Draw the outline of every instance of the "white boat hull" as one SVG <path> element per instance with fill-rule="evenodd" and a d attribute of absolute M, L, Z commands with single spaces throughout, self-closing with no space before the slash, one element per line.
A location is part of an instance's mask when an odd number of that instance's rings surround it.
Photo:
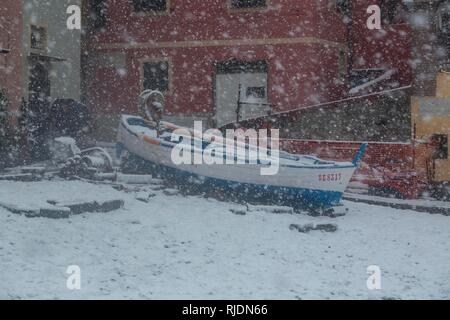
<path fill-rule="evenodd" d="M 142 136 L 127 125 L 127 117 L 124 117 L 119 128 L 117 140 L 120 151 L 125 149 L 132 155 L 147 163 L 150 170 L 157 170 L 163 175 L 169 176 L 177 182 L 185 182 L 202 184 L 210 188 L 217 188 L 221 190 L 229 190 L 248 193 L 244 196 L 259 196 L 263 198 L 276 198 L 284 202 L 297 202 L 302 205 L 317 207 L 328 207 L 338 204 L 356 168 L 354 163 L 340 163 L 330 166 L 293 166 L 280 163 L 278 173 L 274 175 L 261 175 L 261 164 L 184 164 L 176 165 L 172 160 L 171 154 L 172 148 L 166 144 L 150 144 Z"/>

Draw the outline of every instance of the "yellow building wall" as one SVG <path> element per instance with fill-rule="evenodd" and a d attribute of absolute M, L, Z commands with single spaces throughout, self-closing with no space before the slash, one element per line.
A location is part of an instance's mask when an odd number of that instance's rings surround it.
<path fill-rule="evenodd" d="M 450 72 L 440 72 L 437 76 L 437 78 L 436 97 L 441 98 L 450 98 Z"/>
<path fill-rule="evenodd" d="M 447 160 L 437 160 L 439 159 L 435 160 L 435 168 L 434 173 L 435 171 L 434 181 L 439 182 L 450 181 L 450 162 L 447 158 Z"/>
<path fill-rule="evenodd" d="M 411 110 L 412 114 L 412 129 L 416 136 L 416 139 L 425 139 L 434 134 L 450 134 L 450 98 L 420 97 L 412 97 L 412 106 Z M 448 115 L 443 112 L 433 112 L 433 106 L 448 106 Z"/>
<path fill-rule="evenodd" d="M 450 134 L 450 98 L 424 97 L 413 97 L 411 109 L 412 115 L 412 135 L 415 140 L 416 157 L 415 162 L 416 168 L 420 171 L 426 171 L 427 159 L 429 155 L 427 152 L 427 143 L 432 135 L 437 134 L 446 134 L 449 138 Z M 435 160 L 434 165 L 435 167 L 433 180 L 437 182 L 450 181 L 450 155 L 448 155 L 448 160 Z M 444 86 L 440 86 L 440 92 L 443 93 Z"/>

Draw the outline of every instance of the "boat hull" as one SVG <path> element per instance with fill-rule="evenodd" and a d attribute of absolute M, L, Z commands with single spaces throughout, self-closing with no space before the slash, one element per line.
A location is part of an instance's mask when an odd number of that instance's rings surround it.
<path fill-rule="evenodd" d="M 245 164 L 216 164 L 212 165 L 204 164 L 188 164 L 174 165 L 171 156 L 172 148 L 159 144 L 149 143 L 138 134 L 128 128 L 123 122 L 119 129 L 117 143 L 119 151 L 127 150 L 129 156 L 128 163 L 141 171 L 150 173 L 166 179 L 175 185 L 184 185 L 189 189 L 223 194 L 251 201 L 265 202 L 303 207 L 330 207 L 338 204 L 355 170 L 355 165 L 344 165 L 333 167 L 317 167 L 309 166 L 299 167 L 280 164 L 278 174 L 271 176 L 261 175 L 261 165 Z"/>
<path fill-rule="evenodd" d="M 148 173 L 160 178 L 165 179 L 178 186 L 183 186 L 184 190 L 218 195 L 221 197 L 228 197 L 235 199 L 264 204 L 271 204 L 290 205 L 295 207 L 308 208 L 325 208 L 334 206 L 340 203 L 343 192 L 327 190 L 318 190 L 296 187 L 276 186 L 268 184 L 257 184 L 218 178 L 206 176 L 167 166 L 152 162 L 130 153 L 127 160 L 127 166 L 131 167 L 135 171 Z"/>

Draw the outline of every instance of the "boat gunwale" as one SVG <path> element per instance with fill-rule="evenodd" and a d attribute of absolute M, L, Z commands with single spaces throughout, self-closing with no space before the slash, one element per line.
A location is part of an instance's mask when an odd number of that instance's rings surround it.
<path fill-rule="evenodd" d="M 321 165 L 305 165 L 301 164 L 295 165 L 283 164 L 279 163 L 280 168 L 293 168 L 304 169 L 302 168 L 311 169 L 316 169 L 320 170 L 329 169 L 343 169 L 356 168 L 356 166 L 350 162 L 334 162 L 329 164 Z M 126 123 L 126 119 L 133 118 L 141 118 L 134 116 L 122 116 L 121 126 L 128 132 L 139 139 L 144 140 L 139 136 L 140 135 L 127 126 L 131 126 L 130 124 Z M 146 134 L 142 134 L 142 136 L 148 137 L 148 138 L 159 142 L 159 144 L 153 146 L 159 146 L 172 149 L 177 143 L 170 143 L 160 138 L 150 137 Z M 303 155 L 302 156 L 315 158 L 321 161 L 326 161 L 313 156 Z M 260 163 L 256 164 L 249 164 L 252 165 L 263 166 L 269 164 L 263 164 Z M 197 152 L 202 153 L 198 150 L 193 148 L 192 153 Z M 147 144 L 151 145 L 150 143 Z"/>

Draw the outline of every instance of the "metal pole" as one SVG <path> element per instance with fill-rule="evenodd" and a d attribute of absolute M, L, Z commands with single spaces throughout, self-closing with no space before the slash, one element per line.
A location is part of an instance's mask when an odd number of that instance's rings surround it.
<path fill-rule="evenodd" d="M 236 121 L 238 124 L 240 116 L 241 102 L 241 90 L 242 86 L 240 82 L 239 84 L 238 97 L 237 103 L 236 116 Z"/>

